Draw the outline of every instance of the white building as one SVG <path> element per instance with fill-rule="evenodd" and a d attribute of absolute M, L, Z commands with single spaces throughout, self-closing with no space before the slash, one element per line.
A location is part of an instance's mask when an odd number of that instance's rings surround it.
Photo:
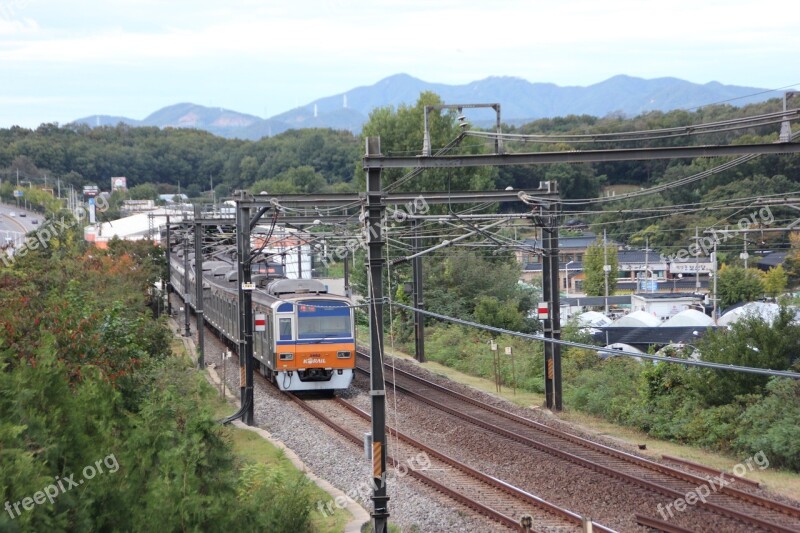
<path fill-rule="evenodd" d="M 667 320 L 681 312 L 688 309 L 703 310 L 702 303 L 703 301 L 702 296 L 692 294 L 680 293 L 639 293 L 631 295 L 631 308 L 633 312 L 640 311 L 655 317 L 661 321 Z"/>
<path fill-rule="evenodd" d="M 106 248 L 108 241 L 115 237 L 126 240 L 137 240 L 150 239 L 157 243 L 160 239 L 160 229 L 166 225 L 166 215 L 170 215 L 170 223 L 182 222 L 183 217 L 193 218 L 193 212 L 184 210 L 169 208 L 160 208 L 155 210 L 140 213 L 115 220 L 96 224 L 90 224 L 84 228 L 84 239 L 94 244 L 100 248 Z"/>

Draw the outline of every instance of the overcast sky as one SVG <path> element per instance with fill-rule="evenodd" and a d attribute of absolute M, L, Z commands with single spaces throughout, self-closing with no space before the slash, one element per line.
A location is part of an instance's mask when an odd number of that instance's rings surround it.
<path fill-rule="evenodd" d="M 43 122 L 66 122 L 92 114 L 120 115 L 139 119 L 164 106 L 180 102 L 222 107 L 265 117 L 402 72 L 432 82 L 461 84 L 492 76 L 515 76 L 534 82 L 587 86 L 621 73 L 646 79 L 671 76 L 697 83 L 711 82 L 775 89 L 792 85 L 800 89 L 800 22 L 797 3 L 789 0 L 675 0 L 656 2 L 637 0 L 370 0 L 208 0 L 180 1 L 130 0 L 0 0 L 0 128 L 15 125 L 34 127 Z"/>

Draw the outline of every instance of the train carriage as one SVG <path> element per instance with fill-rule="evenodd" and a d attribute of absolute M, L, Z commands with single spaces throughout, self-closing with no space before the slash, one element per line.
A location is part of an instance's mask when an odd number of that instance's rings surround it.
<path fill-rule="evenodd" d="M 259 295 L 259 303 L 264 302 L 266 313 L 267 350 L 262 350 L 254 356 L 261 364 L 263 373 L 272 377 L 281 390 L 318 390 L 347 388 L 351 383 L 354 371 L 355 348 L 353 310 L 347 297 L 327 294 L 325 286 L 319 280 L 295 280 L 284 279 L 271 281 L 264 294 Z"/>
<path fill-rule="evenodd" d="M 266 288 L 258 288 L 253 295 L 253 313 L 265 315 L 265 331 L 253 331 L 253 352 L 256 368 L 283 391 L 307 391 L 314 390 L 331 391 L 348 388 L 354 376 L 355 356 L 354 316 L 350 300 L 344 296 L 328 294 L 326 286 L 318 280 L 277 279 L 264 284 Z M 238 282 L 232 265 L 227 275 L 219 275 L 224 268 L 216 265 L 204 271 L 203 294 L 204 317 L 208 324 L 232 343 L 239 343 L 239 320 L 237 286 Z M 188 305 L 194 309 L 196 296 L 193 269 L 188 272 L 188 284 L 184 286 L 183 260 L 173 257 L 169 264 L 173 287 L 180 296 L 188 295 Z"/>

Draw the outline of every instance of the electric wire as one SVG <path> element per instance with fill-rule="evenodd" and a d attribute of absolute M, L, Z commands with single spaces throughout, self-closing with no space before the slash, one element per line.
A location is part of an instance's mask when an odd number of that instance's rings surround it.
<path fill-rule="evenodd" d="M 620 356 L 633 357 L 652 360 L 713 369 L 733 371 L 796 379 L 800 379 L 800 373 L 734 365 L 663 356 L 629 352 L 561 339 L 546 338 L 542 335 L 529 334 L 482 324 L 440 314 L 406 305 L 390 299 L 389 304 L 412 312 L 419 312 L 425 315 L 445 321 L 498 333 L 565 346 L 580 348 Z"/>
<path fill-rule="evenodd" d="M 524 134 L 502 133 L 472 130 L 465 133 L 470 136 L 481 138 L 497 139 L 507 141 L 546 143 L 586 143 L 609 142 L 626 142 L 656 140 L 705 134 L 715 134 L 742 129 L 762 126 L 784 122 L 794 116 L 800 115 L 800 108 L 770 113 L 749 117 L 745 117 L 716 122 L 667 128 L 621 132 L 582 134 Z"/>

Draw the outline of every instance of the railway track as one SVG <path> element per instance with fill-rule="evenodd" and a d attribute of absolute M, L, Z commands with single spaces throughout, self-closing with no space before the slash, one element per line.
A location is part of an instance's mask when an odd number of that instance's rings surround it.
<path fill-rule="evenodd" d="M 387 463 L 397 469 L 404 469 L 407 474 L 437 491 L 512 530 L 545 532 L 564 531 L 582 532 L 588 525 L 581 516 L 557 506 L 461 463 L 391 428 L 387 428 L 389 433 L 396 438 L 388 443 L 393 446 L 392 455 L 387 457 Z M 292 394 L 291 399 L 304 410 L 358 446 L 362 446 L 363 442 L 360 436 L 369 429 L 369 414 L 341 399 L 306 401 Z M 426 468 L 408 468 L 419 455 L 424 453 Z M 614 531 L 598 524 L 591 522 L 592 531 L 609 532 Z M 526 530 L 519 524 L 530 519 L 530 527 Z"/>
<path fill-rule="evenodd" d="M 697 500 L 694 506 L 737 521 L 749 527 L 764 531 L 787 533 L 800 531 L 800 509 L 740 489 L 733 485 L 740 484 L 733 476 L 711 477 L 714 483 L 705 478 L 624 452 L 548 426 L 489 405 L 405 371 L 395 368 L 385 372 L 387 384 L 391 384 L 398 392 L 491 432 L 600 473 L 656 492 L 673 500 L 682 499 L 689 493 L 704 487 L 709 490 L 703 501 Z M 368 367 L 357 365 L 359 372 L 368 373 Z M 359 360 L 366 361 L 369 357 L 359 352 Z M 728 484 L 719 487 L 720 480 Z M 395 382 L 389 378 L 394 374 Z M 650 518 L 657 521 L 656 515 Z"/>

